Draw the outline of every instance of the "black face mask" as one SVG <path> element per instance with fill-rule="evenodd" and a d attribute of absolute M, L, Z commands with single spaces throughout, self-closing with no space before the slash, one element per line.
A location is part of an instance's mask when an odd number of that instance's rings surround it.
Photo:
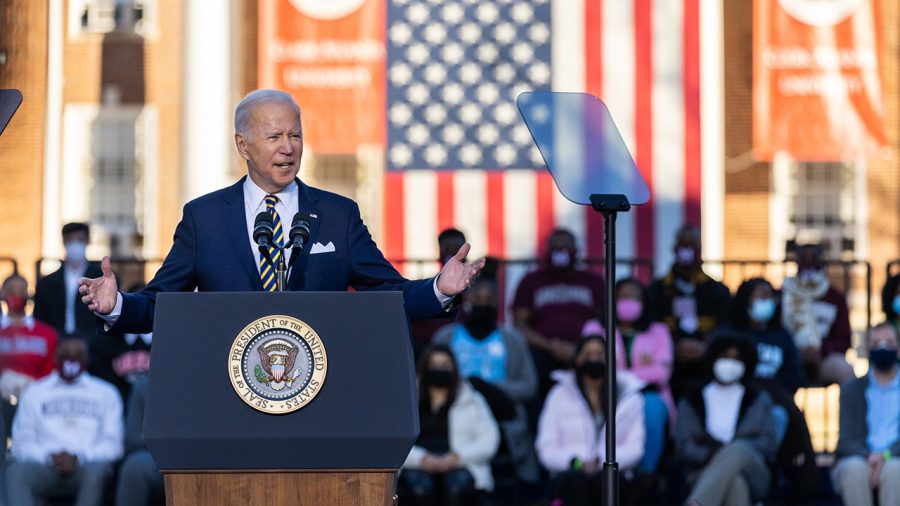
<path fill-rule="evenodd" d="M 890 347 L 879 347 L 870 351 L 869 361 L 878 370 L 882 372 L 889 372 L 897 363 L 898 357 L 896 348 Z"/>
<path fill-rule="evenodd" d="M 600 379 L 606 374 L 606 363 L 602 361 L 589 360 L 578 366 L 578 372 L 580 376 L 585 376 L 594 379 Z"/>
<path fill-rule="evenodd" d="M 473 305 L 464 325 L 466 329 L 475 339 L 482 340 L 492 333 L 496 329 L 497 311 L 497 307 L 493 305 Z"/>
<path fill-rule="evenodd" d="M 452 385 L 455 379 L 453 371 L 442 369 L 426 369 L 423 378 L 423 380 L 426 385 L 442 388 L 446 388 Z"/>

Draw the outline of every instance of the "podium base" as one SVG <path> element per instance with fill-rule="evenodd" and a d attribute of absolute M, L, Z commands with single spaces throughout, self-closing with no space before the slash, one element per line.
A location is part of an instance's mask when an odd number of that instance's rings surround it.
<path fill-rule="evenodd" d="M 164 471 L 167 506 L 213 506 L 260 504 L 268 506 L 335 505 L 394 505 L 395 472 L 390 470 L 343 470 L 311 471 L 277 470 L 223 470 L 219 471 Z"/>

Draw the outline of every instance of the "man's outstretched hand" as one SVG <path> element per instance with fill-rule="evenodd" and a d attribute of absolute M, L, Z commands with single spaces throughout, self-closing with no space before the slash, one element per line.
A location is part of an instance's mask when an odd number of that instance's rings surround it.
<path fill-rule="evenodd" d="M 471 263 L 463 263 L 470 250 L 470 245 L 466 242 L 454 256 L 447 261 L 441 271 L 437 283 L 437 288 L 443 294 L 450 297 L 455 296 L 466 290 L 478 275 L 485 264 L 485 259 L 481 258 Z"/>
<path fill-rule="evenodd" d="M 111 313 L 115 307 L 117 299 L 118 290 L 116 278 L 111 269 L 109 256 L 105 256 L 101 262 L 102 276 L 97 278 L 79 278 L 79 292 L 82 302 L 86 304 L 90 310 L 102 315 L 107 315 Z"/>

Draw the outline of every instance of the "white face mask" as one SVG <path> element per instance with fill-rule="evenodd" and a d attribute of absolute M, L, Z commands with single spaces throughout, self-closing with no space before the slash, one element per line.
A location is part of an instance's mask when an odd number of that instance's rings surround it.
<path fill-rule="evenodd" d="M 66 255 L 66 259 L 69 263 L 78 264 L 84 263 L 86 259 L 86 250 L 87 244 L 80 241 L 72 241 L 65 244 Z"/>
<path fill-rule="evenodd" d="M 732 358 L 718 358 L 713 365 L 713 374 L 718 381 L 723 384 L 731 384 L 740 380 L 744 376 L 745 370 L 745 364 L 739 360 Z"/>

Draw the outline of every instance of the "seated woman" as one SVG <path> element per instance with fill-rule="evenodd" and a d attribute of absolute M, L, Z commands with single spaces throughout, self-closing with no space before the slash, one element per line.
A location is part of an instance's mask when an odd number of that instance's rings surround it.
<path fill-rule="evenodd" d="M 646 384 L 643 392 L 646 435 L 644 455 L 636 470 L 645 474 L 655 474 L 665 446 L 667 421 L 673 431 L 676 411 L 669 383 L 672 371 L 673 343 L 667 324 L 651 321 L 646 287 L 637 279 L 630 278 L 619 281 L 616 286 L 617 349 L 622 351 L 616 355 L 617 371 L 627 370 Z M 584 326 L 583 335 L 604 335 L 603 329 L 599 321 L 593 320 Z"/>
<path fill-rule="evenodd" d="M 746 334 L 757 347 L 758 361 L 754 373 L 755 378 L 766 381 L 771 380 L 793 395 L 801 385 L 802 381 L 799 356 L 797 348 L 790 333 L 784 328 L 781 322 L 779 302 L 774 289 L 768 281 L 762 278 L 752 278 L 742 282 L 730 304 L 727 325 L 734 330 Z"/>
<path fill-rule="evenodd" d="M 676 430 L 676 455 L 685 464 L 688 481 L 693 487 L 686 504 L 703 506 L 732 505 L 749 505 L 767 495 L 771 479 L 768 466 L 777 449 L 775 426 L 772 419 L 772 400 L 768 393 L 749 384 L 756 361 L 755 349 L 750 341 L 740 334 L 725 330 L 713 338 L 707 350 L 707 363 L 714 379 L 700 389 L 686 395 L 679 404 L 679 418 Z"/>
<path fill-rule="evenodd" d="M 399 486 L 403 504 L 425 505 L 442 504 L 448 506 L 472 504 L 477 490 L 489 491 L 494 487 L 489 463 L 498 448 L 500 440 L 499 429 L 484 398 L 460 377 L 456 361 L 448 346 L 434 345 L 422 353 L 418 372 L 420 433 L 401 470 Z"/>
<path fill-rule="evenodd" d="M 575 350 L 574 370 L 553 372 L 553 377 L 557 382 L 548 395 L 539 418 L 536 448 L 539 460 L 554 478 L 554 493 L 565 505 L 600 504 L 602 462 L 605 457 L 606 419 L 606 397 L 604 384 L 607 366 L 603 339 L 597 336 L 581 339 Z M 625 471 L 636 468 L 643 455 L 645 437 L 643 399 L 640 393 L 644 383 L 631 374 L 624 370 L 618 373 L 616 420 L 616 454 L 620 469 Z"/>

